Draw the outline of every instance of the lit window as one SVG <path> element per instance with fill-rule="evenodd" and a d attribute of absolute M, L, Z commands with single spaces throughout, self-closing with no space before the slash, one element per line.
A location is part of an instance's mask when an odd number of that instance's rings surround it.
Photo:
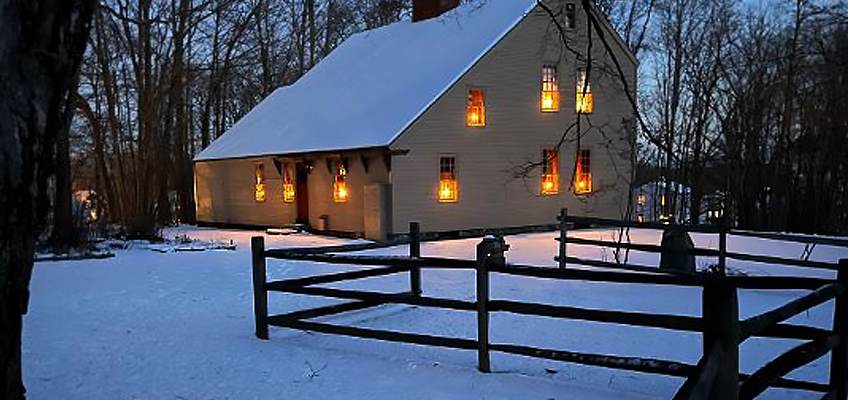
<path fill-rule="evenodd" d="M 567 3 L 565 7 L 565 27 L 571 29 L 575 28 L 576 22 L 576 9 L 574 3 Z"/>
<path fill-rule="evenodd" d="M 341 161 L 337 161 L 335 169 L 333 192 L 333 197 L 335 202 L 347 202 L 349 197 L 349 192 L 346 183 L 346 179 L 347 171 L 345 167 Z"/>
<path fill-rule="evenodd" d="M 578 150 L 574 190 L 576 194 L 584 194 L 591 193 L 593 189 L 591 166 L 590 151 L 588 150 Z"/>
<path fill-rule="evenodd" d="M 467 116 L 467 126 L 481 127 L 486 125 L 485 108 L 484 93 L 483 89 L 477 88 L 475 89 L 470 89 L 468 93 Z"/>
<path fill-rule="evenodd" d="M 576 112 L 580 113 L 589 114 L 593 113 L 593 96 L 591 86 L 587 79 L 586 71 L 581 68 L 578 72 L 578 77 L 576 99 Z"/>
<path fill-rule="evenodd" d="M 456 162 L 455 157 L 440 157 L 440 164 L 439 193 L 438 197 L 440 202 L 456 202 L 458 199 L 458 188 L 456 172 Z"/>
<path fill-rule="evenodd" d="M 283 196 L 284 202 L 290 203 L 294 202 L 295 196 L 295 191 L 291 168 L 291 164 L 285 164 L 284 168 L 283 191 Z"/>
<path fill-rule="evenodd" d="M 255 178 L 255 202 L 265 202 L 266 198 L 265 186 L 264 177 L 264 164 L 256 164 L 254 172 Z"/>
<path fill-rule="evenodd" d="M 542 71 L 542 82 L 541 105 L 541 110 L 544 112 L 559 112 L 559 96 L 557 66 L 555 65 L 544 65 Z"/>
<path fill-rule="evenodd" d="M 558 152 L 556 148 L 543 150 L 543 163 L 541 185 L 541 193 L 544 195 L 554 195 L 559 193 L 558 157 Z"/>

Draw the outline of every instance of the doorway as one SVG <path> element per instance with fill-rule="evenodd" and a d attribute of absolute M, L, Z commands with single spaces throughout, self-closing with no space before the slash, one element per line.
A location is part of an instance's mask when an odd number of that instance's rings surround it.
<path fill-rule="evenodd" d="M 302 163 L 296 163 L 296 192 L 295 196 L 296 200 L 296 206 L 297 212 L 296 223 L 309 226 L 309 211 L 308 184 L 307 180 L 308 176 L 308 167 Z"/>

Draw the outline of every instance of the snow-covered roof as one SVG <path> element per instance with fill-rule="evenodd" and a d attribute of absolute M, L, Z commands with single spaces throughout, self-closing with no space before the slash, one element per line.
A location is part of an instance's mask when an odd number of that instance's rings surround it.
<path fill-rule="evenodd" d="M 413 23 L 407 20 L 352 36 L 293 85 L 276 90 L 197 156 L 194 160 L 206 160 L 330 150 L 338 150 L 386 146 L 399 136 L 489 50 L 497 44 L 536 5 L 536 0 L 479 0 L 469 2 L 437 18 Z"/>

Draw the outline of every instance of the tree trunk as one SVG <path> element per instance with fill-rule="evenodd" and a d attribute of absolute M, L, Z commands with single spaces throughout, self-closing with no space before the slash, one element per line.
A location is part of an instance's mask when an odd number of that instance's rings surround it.
<path fill-rule="evenodd" d="M 26 398 L 21 375 L 21 339 L 22 315 L 26 313 L 29 295 L 28 288 L 32 270 L 35 239 L 38 227 L 44 223 L 48 172 L 54 167 L 54 143 L 65 125 L 62 116 L 69 111 L 73 82 L 81 61 L 92 15 L 96 5 L 95 0 L 0 0 L 0 93 L 0 160 L 0 224 L 0 398 L 12 400 Z"/>
<path fill-rule="evenodd" d="M 55 192 L 53 212 L 52 229 L 49 246 L 56 252 L 65 253 L 77 244 L 74 233 L 73 218 L 72 185 L 69 130 L 73 114 L 73 101 L 71 98 L 63 116 L 62 128 L 59 130 L 55 148 Z M 77 86 L 75 79 L 73 86 Z"/>

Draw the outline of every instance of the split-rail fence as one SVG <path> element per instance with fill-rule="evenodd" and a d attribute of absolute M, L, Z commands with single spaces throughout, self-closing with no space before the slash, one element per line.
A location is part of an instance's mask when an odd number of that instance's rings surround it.
<path fill-rule="evenodd" d="M 822 393 L 822 399 L 846 399 L 848 395 L 848 258 L 831 263 L 727 252 L 727 234 L 772 238 L 756 232 L 731 231 L 720 225 L 680 226 L 568 216 L 564 210 L 559 217 L 560 225 L 558 268 L 507 263 L 504 253 L 509 247 L 499 238 L 487 235 L 476 247 L 476 260 L 469 260 L 421 256 L 419 224 L 410 223 L 409 256 L 374 256 L 338 254 L 343 251 L 362 250 L 370 245 L 339 246 L 299 249 L 265 249 L 263 237 L 252 237 L 254 304 L 256 337 L 267 340 L 271 326 L 390 341 L 477 351 L 479 371 L 491 372 L 490 355 L 492 351 L 579 364 L 686 378 L 673 399 L 753 399 L 770 387 L 796 389 Z M 490 342 L 489 314 L 499 312 L 608 323 L 702 333 L 704 355 L 696 365 L 667 360 L 585 353 Z M 702 317 L 579 308 L 490 298 L 490 274 L 500 274 L 545 279 L 702 287 Z M 566 243 L 661 253 L 661 246 L 622 242 L 583 239 L 567 235 L 569 224 L 625 228 L 679 229 L 689 232 L 719 235 L 719 249 L 692 249 L 694 255 L 717 257 L 718 265 L 709 273 L 685 273 L 662 270 L 656 267 L 576 258 L 566 255 Z M 401 304 L 477 312 L 477 340 L 383 330 L 316 322 L 314 318 L 379 306 L 385 304 Z M 421 289 L 421 270 L 435 268 L 476 270 L 476 302 L 426 296 Z M 739 373 L 739 344 L 752 337 L 797 339 L 804 342 L 779 356 L 752 374 Z M 725 274 L 726 258 L 835 270 L 837 279 L 773 276 L 738 276 Z M 294 279 L 267 281 L 266 258 L 377 267 Z M 738 290 L 809 290 L 808 294 L 760 315 L 740 320 L 738 314 Z M 268 291 L 346 299 L 351 302 L 275 315 L 268 315 Z M 410 288 L 408 292 L 388 293 L 323 287 L 319 285 L 401 273 L 409 273 Z M 789 319 L 829 300 L 836 301 L 832 329 L 785 323 Z M 828 383 L 803 381 L 784 377 L 790 372 L 829 353 L 832 357 Z M 810 243 L 808 236 L 781 235 L 778 239 Z M 848 241 L 829 240 L 828 244 L 848 247 Z M 593 269 L 568 268 L 569 264 L 597 267 Z"/>

